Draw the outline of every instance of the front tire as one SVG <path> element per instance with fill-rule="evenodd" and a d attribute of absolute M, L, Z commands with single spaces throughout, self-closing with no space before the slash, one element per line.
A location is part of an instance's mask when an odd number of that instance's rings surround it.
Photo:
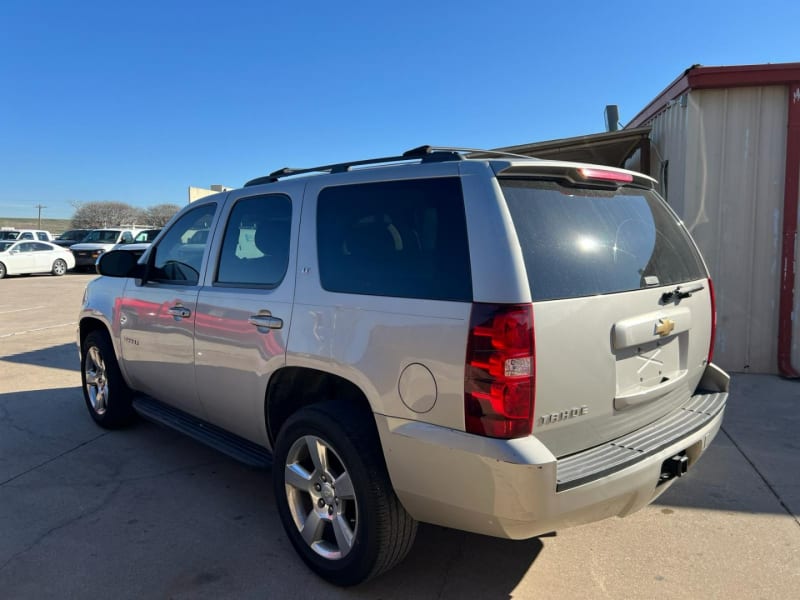
<path fill-rule="evenodd" d="M 96 330 L 89 333 L 82 344 L 81 361 L 81 370 L 84 398 L 90 414 L 95 422 L 103 428 L 112 429 L 123 427 L 130 424 L 136 418 L 132 406 L 132 393 L 123 379 L 110 338 L 104 330 Z"/>
<path fill-rule="evenodd" d="M 347 402 L 326 402 L 301 409 L 284 424 L 276 441 L 273 471 L 273 485 L 280 518 L 290 541 L 304 562 L 319 576 L 336 585 L 347 586 L 358 584 L 389 569 L 401 561 L 411 549 L 418 525 L 405 510 L 394 493 L 384 462 L 379 438 L 373 424 L 368 421 L 372 414 L 364 415 Z"/>
<path fill-rule="evenodd" d="M 53 262 L 51 273 L 56 276 L 62 276 L 67 273 L 68 268 L 67 263 L 62 259 L 58 259 Z"/>
<path fill-rule="evenodd" d="M 0 263 L 0 279 L 2 279 L 6 276 L 7 272 L 5 265 L 1 262 Z"/>

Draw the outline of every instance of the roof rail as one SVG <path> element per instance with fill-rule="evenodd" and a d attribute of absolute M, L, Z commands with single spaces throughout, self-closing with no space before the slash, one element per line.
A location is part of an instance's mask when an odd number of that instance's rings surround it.
<path fill-rule="evenodd" d="M 268 175 L 259 177 L 246 182 L 244 187 L 276 182 L 281 178 L 309 173 L 337 173 L 349 171 L 353 167 L 380 164 L 387 164 L 415 160 L 422 162 L 441 162 L 462 160 L 470 155 L 493 156 L 506 156 L 529 159 L 531 157 L 499 151 L 449 147 L 438 147 L 427 145 L 423 145 L 404 152 L 402 155 L 369 159 L 339 163 L 307 168 L 295 168 L 287 167 L 274 171 Z"/>

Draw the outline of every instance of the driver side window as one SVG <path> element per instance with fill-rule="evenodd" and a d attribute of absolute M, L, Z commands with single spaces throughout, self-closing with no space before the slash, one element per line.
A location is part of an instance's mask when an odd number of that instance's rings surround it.
<path fill-rule="evenodd" d="M 188 211 L 173 224 L 153 251 L 154 255 L 149 279 L 157 282 L 184 285 L 196 285 L 199 280 L 200 269 L 207 244 L 208 233 L 216 208 L 216 203 L 209 203 Z M 197 235 L 203 231 L 205 235 Z"/>

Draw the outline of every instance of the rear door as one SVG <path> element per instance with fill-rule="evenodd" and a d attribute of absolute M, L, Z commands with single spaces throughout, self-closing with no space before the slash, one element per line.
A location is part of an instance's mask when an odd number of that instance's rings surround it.
<path fill-rule="evenodd" d="M 653 421 L 685 402 L 692 394 L 707 364 L 711 332 L 711 292 L 706 268 L 689 235 L 666 204 L 651 189 L 602 183 L 595 187 L 523 178 L 500 178 L 500 183 L 522 251 L 534 308 L 536 356 L 536 395 L 534 433 L 559 457 L 611 440 Z"/>
<path fill-rule="evenodd" d="M 196 375 L 199 397 L 211 422 L 256 443 L 267 445 L 264 411 L 267 385 L 270 375 L 285 364 L 285 354 L 291 316 L 296 270 L 290 267 L 292 233 L 299 224 L 299 207 L 294 206 L 290 192 L 259 193 L 246 188 L 235 193 L 225 223 L 217 259 L 209 272 L 208 284 L 199 290 L 195 328 Z"/>
<path fill-rule="evenodd" d="M 36 272 L 42 272 L 40 273 L 50 272 L 55 258 L 52 248 L 48 244 L 37 242 L 30 242 L 29 244 L 33 250 L 32 254 L 33 258 L 33 267 Z"/>

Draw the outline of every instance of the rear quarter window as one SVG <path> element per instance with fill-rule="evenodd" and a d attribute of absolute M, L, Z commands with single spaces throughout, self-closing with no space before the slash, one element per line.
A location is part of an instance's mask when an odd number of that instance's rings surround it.
<path fill-rule="evenodd" d="M 578 297 L 627 291 L 643 288 L 677 284 L 707 277 L 705 267 L 689 235 L 659 197 L 652 191 L 633 188 L 623 188 L 613 191 L 566 187 L 554 182 L 507 179 L 500 182 L 522 249 L 532 297 L 535 301 Z"/>
<path fill-rule="evenodd" d="M 472 301 L 471 274 L 464 207 L 460 180 L 456 178 L 437 178 L 358 184 L 325 188 L 319 194 L 317 212 L 317 234 L 319 267 L 322 287 L 329 291 L 369 295 L 459 301 Z"/>

